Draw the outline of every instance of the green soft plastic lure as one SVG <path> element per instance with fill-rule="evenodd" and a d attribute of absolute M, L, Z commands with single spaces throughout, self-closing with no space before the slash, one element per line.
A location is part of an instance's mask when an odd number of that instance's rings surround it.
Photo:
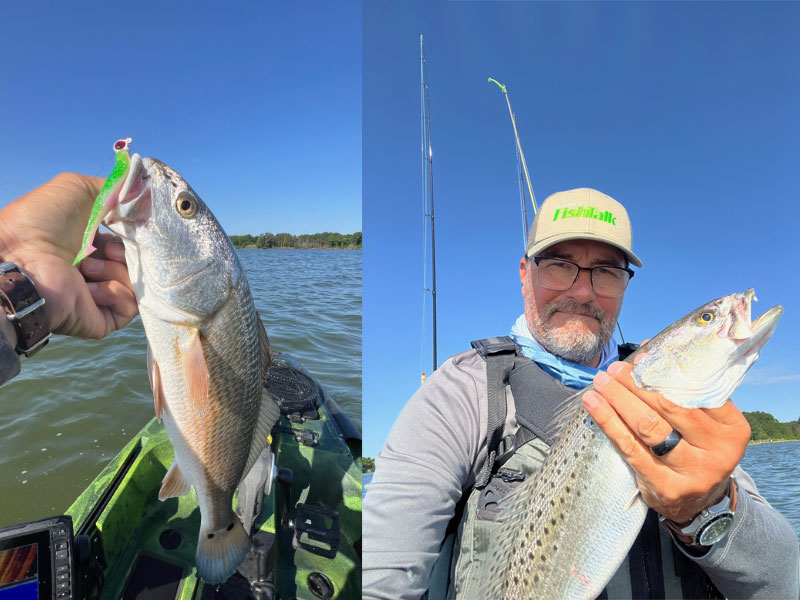
<path fill-rule="evenodd" d="M 96 250 L 92 243 L 101 222 L 110 211 L 118 199 L 118 195 L 130 169 L 130 162 L 129 147 L 132 141 L 130 137 L 115 142 L 114 149 L 116 156 L 115 166 L 93 204 L 88 224 L 83 237 L 81 248 L 73 262 L 73 267 Z"/>

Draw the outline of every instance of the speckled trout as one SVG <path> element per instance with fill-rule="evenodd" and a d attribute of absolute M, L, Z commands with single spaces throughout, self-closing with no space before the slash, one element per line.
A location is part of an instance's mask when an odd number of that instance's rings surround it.
<path fill-rule="evenodd" d="M 132 155 L 129 173 L 104 223 L 123 239 L 127 264 L 148 342 L 148 368 L 157 415 L 164 423 L 176 456 L 164 479 L 158 498 L 163 500 L 196 491 L 201 517 L 196 557 L 197 576 L 210 583 L 219 583 L 231 576 L 250 551 L 250 538 L 231 507 L 234 492 L 266 444 L 269 432 L 279 415 L 278 406 L 264 390 L 270 359 L 268 339 L 253 302 L 245 274 L 228 237 L 206 205 L 178 173 L 159 161 Z"/>
<path fill-rule="evenodd" d="M 497 535 L 486 572 L 499 574 L 487 583 L 480 598 L 553 600 L 590 599 L 599 595 L 627 555 L 645 519 L 647 508 L 641 498 L 631 469 L 582 406 L 581 397 L 591 386 L 567 399 L 563 425 L 538 476 L 530 477 L 509 499 L 501 515 L 505 522 L 502 533 Z M 751 302 L 755 295 L 752 289 L 712 301 L 672 324 L 625 360 L 631 363 L 639 355 L 631 374 L 638 388 L 658 391 L 674 403 L 689 408 L 718 408 L 725 403 L 758 357 L 761 349 L 772 334 L 783 309 L 776 305 L 751 324 Z"/>

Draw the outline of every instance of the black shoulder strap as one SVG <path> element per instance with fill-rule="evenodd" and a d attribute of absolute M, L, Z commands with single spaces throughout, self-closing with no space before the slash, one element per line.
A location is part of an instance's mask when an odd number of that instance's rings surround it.
<path fill-rule="evenodd" d="M 639 349 L 639 344 L 631 343 L 618 344 L 619 361 L 624 361 L 628 356 L 634 352 Z"/>
<path fill-rule="evenodd" d="M 488 452 L 487 459 L 481 472 L 476 479 L 475 487 L 480 489 L 488 483 L 492 473 L 506 418 L 506 412 L 505 385 L 514 366 L 516 354 L 516 345 L 510 337 L 504 336 L 471 341 L 471 345 L 487 362 L 487 387 L 488 399 L 487 446 Z"/>

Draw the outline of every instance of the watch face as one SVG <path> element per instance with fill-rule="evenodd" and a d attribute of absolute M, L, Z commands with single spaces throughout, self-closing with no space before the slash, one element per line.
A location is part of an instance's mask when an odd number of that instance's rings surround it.
<path fill-rule="evenodd" d="M 711 546 L 725 537 L 729 530 L 733 520 L 733 515 L 729 513 L 721 515 L 706 526 L 698 536 L 698 541 L 701 546 Z"/>

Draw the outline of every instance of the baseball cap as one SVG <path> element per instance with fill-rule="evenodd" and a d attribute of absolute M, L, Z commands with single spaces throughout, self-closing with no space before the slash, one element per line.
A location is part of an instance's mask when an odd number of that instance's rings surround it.
<path fill-rule="evenodd" d="M 595 240 L 609 244 L 624 252 L 630 263 L 637 267 L 642 267 L 641 260 L 632 252 L 632 230 L 627 212 L 621 204 L 612 198 L 596 190 L 588 188 L 580 188 L 551 194 L 540 207 L 530 228 L 526 253 L 527 257 L 534 257 L 549 247 L 562 241 L 581 239 Z"/>

